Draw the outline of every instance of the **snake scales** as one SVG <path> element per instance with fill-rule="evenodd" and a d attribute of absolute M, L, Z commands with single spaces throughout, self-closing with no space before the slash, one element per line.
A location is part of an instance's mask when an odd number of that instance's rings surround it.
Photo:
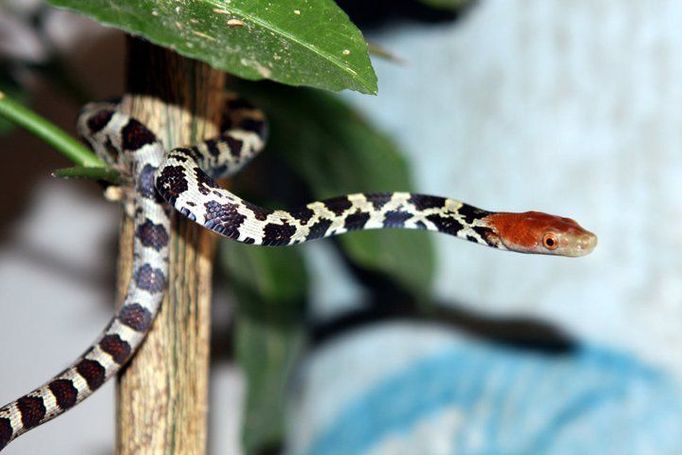
<path fill-rule="evenodd" d="M 217 185 L 214 179 L 234 174 L 264 147 L 267 127 L 263 113 L 239 97 L 227 95 L 222 135 L 192 146 L 173 149 L 168 153 L 155 135 L 140 122 L 121 113 L 116 103 L 103 102 L 87 104 L 78 118 L 78 132 L 107 163 L 121 174 L 135 224 L 133 275 L 123 304 L 98 338 L 73 364 L 41 386 L 0 409 L 0 449 L 25 432 L 56 417 L 89 396 L 120 369 L 134 354 L 149 329 L 164 294 L 168 272 L 169 220 L 173 208 L 188 218 L 222 235 L 243 243 L 274 246 L 290 245 L 355 230 L 392 228 L 419 229 L 441 232 L 494 248 L 528 253 L 579 256 L 589 253 L 596 245 L 596 237 L 572 220 L 537 212 L 513 213 L 488 211 L 448 198 L 408 193 L 368 193 L 348 195 L 310 204 L 293 210 L 269 210 L 250 203 Z"/>

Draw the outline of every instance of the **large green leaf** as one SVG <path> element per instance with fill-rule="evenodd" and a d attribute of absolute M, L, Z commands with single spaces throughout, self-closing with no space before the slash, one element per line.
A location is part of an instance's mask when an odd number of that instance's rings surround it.
<path fill-rule="evenodd" d="M 247 453 L 252 454 L 281 443 L 284 431 L 285 390 L 290 371 L 304 343 L 304 318 L 308 276 L 299 249 L 294 247 L 278 249 L 254 247 L 227 241 L 221 243 L 221 259 L 227 271 L 238 302 L 235 324 L 237 360 L 245 372 L 248 388 L 242 437 Z"/>
<path fill-rule="evenodd" d="M 272 84 L 241 84 L 238 90 L 250 92 L 250 97 L 266 110 L 271 122 L 271 135 L 268 148 L 264 153 L 277 155 L 303 178 L 316 198 L 326 198 L 352 192 L 412 191 L 407 164 L 392 141 L 374 128 L 353 110 L 335 96 L 314 90 L 293 89 Z M 384 230 L 349 233 L 340 237 L 340 244 L 350 259 L 365 268 L 387 274 L 412 291 L 422 296 L 429 295 L 434 267 L 434 253 L 428 233 Z"/>
<path fill-rule="evenodd" d="M 377 80 L 368 57 L 367 46 L 361 33 L 332 0 L 303 1 L 299 0 L 198 0 L 186 2 L 163 0 L 49 0 L 51 4 L 75 10 L 104 23 L 144 37 L 157 44 L 171 48 L 183 55 L 205 61 L 215 67 L 248 79 L 270 79 L 292 85 L 304 85 L 331 90 L 351 89 L 372 94 L 377 93 Z"/>

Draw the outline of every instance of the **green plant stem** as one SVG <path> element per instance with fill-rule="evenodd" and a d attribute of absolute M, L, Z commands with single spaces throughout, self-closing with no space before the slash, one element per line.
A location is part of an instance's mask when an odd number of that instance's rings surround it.
<path fill-rule="evenodd" d="M 76 166 L 68 168 L 58 169 L 53 172 L 52 176 L 65 179 L 84 179 L 104 181 L 116 185 L 121 184 L 119 173 L 112 169 L 101 167 L 90 167 Z"/>
<path fill-rule="evenodd" d="M 17 125 L 24 128 L 35 135 L 39 137 L 69 159 L 79 166 L 88 167 L 107 167 L 104 162 L 67 133 L 55 125 L 19 103 L 17 103 L 0 91 L 0 116 Z"/>

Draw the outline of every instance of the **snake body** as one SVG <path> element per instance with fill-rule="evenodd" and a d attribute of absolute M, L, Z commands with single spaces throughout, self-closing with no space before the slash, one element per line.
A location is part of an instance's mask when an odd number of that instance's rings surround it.
<path fill-rule="evenodd" d="M 96 341 L 73 364 L 41 386 L 0 409 L 0 449 L 25 432 L 56 417 L 89 396 L 120 369 L 134 354 L 146 335 L 156 314 L 167 285 L 170 216 L 173 208 L 186 217 L 221 235 L 243 243 L 270 246 L 290 245 L 356 230 L 393 228 L 430 230 L 452 235 L 493 248 L 530 253 L 578 256 L 589 253 L 596 244 L 596 237 L 572 220 L 538 212 L 513 213 L 485 211 L 453 199 L 409 193 L 359 193 L 311 203 L 293 210 L 270 210 L 257 206 L 218 186 L 214 179 L 235 174 L 265 146 L 267 126 L 262 112 L 236 96 L 228 96 L 221 135 L 189 147 L 176 148 L 167 153 L 159 138 L 140 122 L 120 112 L 116 103 L 90 103 L 83 108 L 78 121 L 78 132 L 102 158 L 123 177 L 128 205 L 133 207 L 135 227 L 133 274 L 124 302 Z"/>
<path fill-rule="evenodd" d="M 85 110 L 79 121 L 79 130 L 97 152 L 128 181 L 134 210 L 135 231 L 133 273 L 124 302 L 97 340 L 69 367 L 42 386 L 0 409 L 0 448 L 18 436 L 66 411 L 90 395 L 125 364 L 133 354 L 145 336 L 162 299 L 165 290 L 168 265 L 169 211 L 155 191 L 153 175 L 165 154 L 163 146 L 147 128 L 139 122 L 119 113 L 103 102 Z"/>

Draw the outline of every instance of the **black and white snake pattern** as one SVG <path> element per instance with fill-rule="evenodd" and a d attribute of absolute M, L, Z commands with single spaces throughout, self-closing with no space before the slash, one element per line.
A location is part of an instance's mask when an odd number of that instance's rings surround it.
<path fill-rule="evenodd" d="M 116 103 L 100 102 L 86 105 L 78 118 L 78 132 L 90 145 L 123 179 L 127 206 L 132 208 L 135 226 L 133 272 L 124 302 L 96 341 L 70 366 L 43 385 L 0 409 L 0 449 L 25 432 L 56 417 L 89 396 L 118 371 L 134 354 L 146 335 L 157 312 L 167 285 L 171 212 L 173 208 L 189 219 L 233 240 L 249 244 L 272 246 L 290 245 L 356 230 L 392 228 L 423 229 L 445 233 L 493 248 L 531 253 L 577 256 L 589 253 L 596 245 L 596 237 L 571 220 L 538 212 L 512 213 L 485 211 L 453 199 L 409 193 L 359 193 L 311 203 L 293 210 L 269 210 L 255 205 L 218 186 L 214 179 L 232 175 L 261 151 L 265 144 L 267 127 L 263 113 L 239 97 L 227 95 L 224 122 L 220 136 L 189 147 L 176 148 L 167 153 L 159 139 L 142 123 L 120 112 Z"/>

